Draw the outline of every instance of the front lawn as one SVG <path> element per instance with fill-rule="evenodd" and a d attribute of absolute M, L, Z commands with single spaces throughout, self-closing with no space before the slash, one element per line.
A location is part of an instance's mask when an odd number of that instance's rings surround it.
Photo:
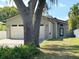
<path fill-rule="evenodd" d="M 79 38 L 66 38 L 62 40 L 55 40 L 57 41 L 53 40 L 55 41 L 51 40 L 46 40 L 42 43 L 40 44 L 41 48 L 40 50 L 43 52 L 40 57 L 40 59 L 79 59 Z M 38 57 L 38 59 L 39 59 L 39 58 Z"/>
<path fill-rule="evenodd" d="M 34 58 L 35 59 L 79 59 L 79 38 L 66 38 L 62 40 L 53 39 L 49 40 L 47 40 L 43 41 L 40 45 L 40 48 L 38 48 L 38 49 L 34 46 L 29 46 L 31 45 L 26 46 L 22 46 L 11 48 L 6 48 L 8 47 L 2 48 L 1 46 L 0 51 L 0 59 L 6 59 L 4 58 L 11 59 L 9 58 L 14 59 L 25 59 L 23 58 L 28 59 L 33 59 Z M 40 51 L 38 50 L 39 49 L 40 49 Z M 32 58 L 30 57 L 34 57 Z"/>

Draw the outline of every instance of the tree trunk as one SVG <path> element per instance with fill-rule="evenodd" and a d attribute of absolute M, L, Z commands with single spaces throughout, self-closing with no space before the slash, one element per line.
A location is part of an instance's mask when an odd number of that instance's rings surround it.
<path fill-rule="evenodd" d="M 22 15 L 23 19 L 24 29 L 24 44 L 32 44 L 33 31 L 33 30 L 32 22 L 30 21 L 26 21 L 32 19 L 31 18 L 28 14 L 28 16 L 26 15 Z M 26 20 L 26 19 L 27 19 L 28 20 Z"/>
<path fill-rule="evenodd" d="M 35 44 L 38 48 L 39 46 L 39 33 L 41 20 L 42 12 L 45 4 L 45 0 L 42 2 L 42 0 L 39 0 L 39 2 L 35 15 L 36 21 L 35 19 L 34 28 L 34 32 L 35 40 Z"/>
<path fill-rule="evenodd" d="M 33 42 L 31 42 L 33 34 L 33 28 L 32 19 L 32 15 L 31 11 L 32 13 L 31 9 L 31 5 L 29 8 L 25 6 L 22 0 L 14 0 L 15 3 L 17 7 L 20 12 L 21 15 L 23 19 L 24 31 L 24 44 L 29 44 Z"/>
<path fill-rule="evenodd" d="M 33 20 L 33 15 L 34 9 L 32 9 L 36 6 L 35 5 L 36 2 L 33 4 L 33 0 L 31 0 L 30 0 L 29 5 L 29 7 L 26 7 L 23 2 L 23 0 L 14 0 L 15 3 L 17 7 L 20 12 L 21 15 L 23 19 L 24 29 L 24 44 L 26 44 L 33 43 L 33 39 L 34 41 L 36 46 L 39 46 L 39 32 L 41 19 L 43 8 L 46 0 L 39 0 L 38 8 L 37 8 L 36 12 L 35 16 L 36 14 L 36 20 L 34 25 L 34 29 L 33 27 L 32 20 L 33 22 L 32 18 Z M 35 2 L 37 0 L 34 0 Z M 34 30 L 34 34 L 33 32 Z M 34 35 L 34 39 L 33 37 Z"/>
<path fill-rule="evenodd" d="M 40 13 L 36 13 L 37 16 L 36 17 L 35 15 L 36 19 L 34 26 L 34 32 L 35 40 L 34 38 L 35 42 L 35 45 L 39 47 L 39 33 L 40 27 L 41 17 L 42 13 L 38 14 Z"/>

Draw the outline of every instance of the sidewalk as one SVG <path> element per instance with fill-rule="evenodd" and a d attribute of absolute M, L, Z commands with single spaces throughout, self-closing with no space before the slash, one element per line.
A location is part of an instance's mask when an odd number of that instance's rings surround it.
<path fill-rule="evenodd" d="M 21 40 L 9 39 L 4 39 L 0 40 L 0 46 L 7 46 L 12 47 L 22 45 L 25 43 L 23 42 L 25 41 Z"/>

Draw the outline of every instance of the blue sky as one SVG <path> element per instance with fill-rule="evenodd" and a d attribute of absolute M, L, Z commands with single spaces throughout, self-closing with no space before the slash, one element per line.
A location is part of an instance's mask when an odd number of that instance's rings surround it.
<path fill-rule="evenodd" d="M 79 0 L 58 0 L 58 6 L 51 6 L 53 7 L 49 10 L 49 14 L 53 16 L 54 17 L 56 17 L 62 20 L 67 20 L 68 18 L 68 13 L 72 5 L 79 2 Z"/>
<path fill-rule="evenodd" d="M 68 16 L 67 16 L 71 6 L 76 3 L 78 3 L 79 2 L 79 0 L 58 0 L 58 6 L 52 5 L 52 8 L 49 10 L 49 15 L 52 15 L 54 17 L 58 18 L 58 19 L 61 19 L 61 20 L 67 20 L 68 19 Z M 0 0 L 0 7 L 6 6 L 7 4 L 6 0 Z M 28 0 L 26 0 L 26 3 Z M 9 0 L 7 0 L 8 2 Z M 50 1 L 48 0 L 48 1 Z M 49 2 L 48 2 L 49 3 Z M 8 5 L 9 5 L 9 4 Z"/>

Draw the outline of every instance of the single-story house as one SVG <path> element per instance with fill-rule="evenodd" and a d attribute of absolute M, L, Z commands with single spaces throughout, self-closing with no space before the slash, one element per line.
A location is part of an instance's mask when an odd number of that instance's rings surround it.
<path fill-rule="evenodd" d="M 62 36 L 65 37 L 67 33 L 67 23 L 66 22 L 55 18 L 51 18 L 44 16 L 42 16 L 42 18 L 40 26 L 40 32 L 39 39 L 46 39 L 59 38 Z M 11 18 L 7 19 L 6 23 L 7 27 L 7 38 L 14 39 L 23 39 L 24 35 L 23 23 L 22 19 L 20 15 L 16 15 L 18 16 L 15 16 Z"/>

